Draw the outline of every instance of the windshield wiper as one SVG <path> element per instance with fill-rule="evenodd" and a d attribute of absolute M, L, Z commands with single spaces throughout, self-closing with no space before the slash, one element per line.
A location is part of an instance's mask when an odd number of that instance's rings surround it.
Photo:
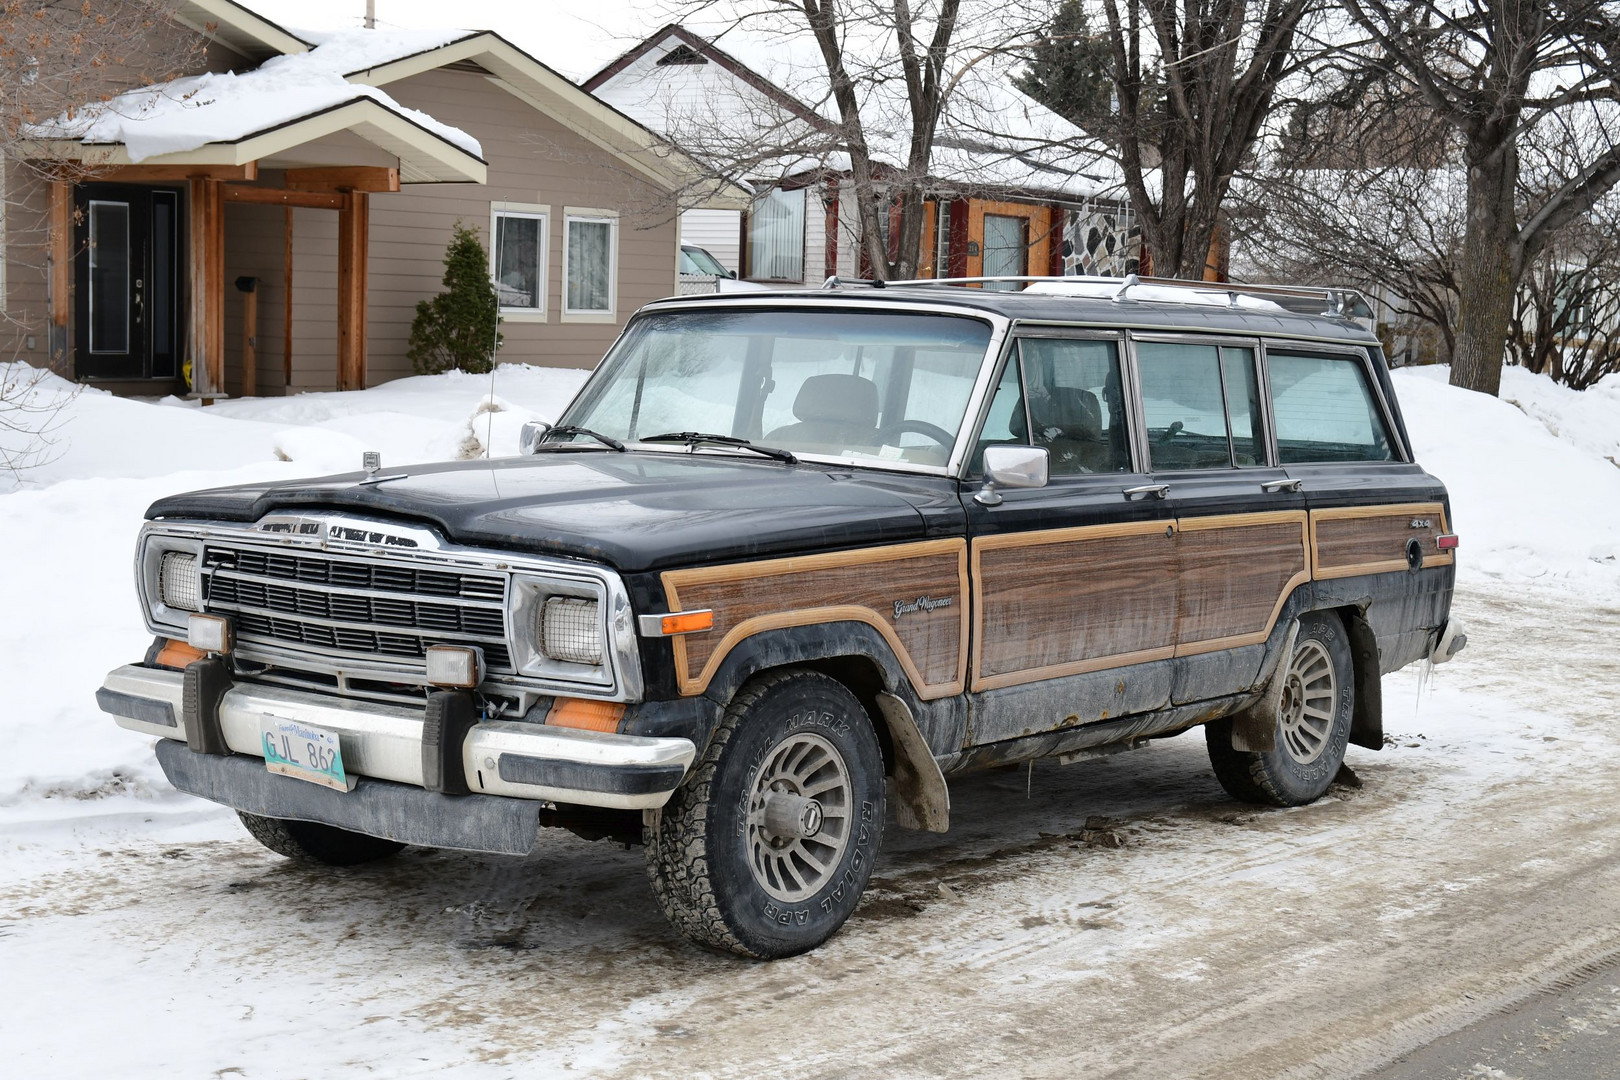
<path fill-rule="evenodd" d="M 551 428 L 545 435 L 545 439 L 549 441 L 553 436 L 583 436 L 594 439 L 600 443 L 618 452 L 623 452 L 627 449 L 621 441 L 577 425 L 565 425 Z M 567 444 L 559 444 L 560 447 Z M 543 441 L 541 446 L 546 445 Z"/>
<path fill-rule="evenodd" d="M 748 450 L 790 464 L 796 464 L 798 459 L 789 451 L 784 449 L 755 445 L 746 439 L 725 435 L 688 431 L 664 433 L 640 438 L 640 442 L 683 442 L 694 446 L 701 443 L 708 443 Z"/>

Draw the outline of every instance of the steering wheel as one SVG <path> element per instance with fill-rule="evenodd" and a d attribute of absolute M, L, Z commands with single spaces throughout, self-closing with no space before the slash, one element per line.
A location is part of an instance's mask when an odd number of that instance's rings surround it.
<path fill-rule="evenodd" d="M 1184 428 L 1183 422 L 1178 420 L 1171 423 L 1165 430 L 1161 436 L 1154 440 L 1156 444 L 1167 444 L 1173 440 Z"/>
<path fill-rule="evenodd" d="M 921 434 L 936 441 L 948 450 L 955 444 L 955 435 L 938 426 L 923 420 L 913 419 L 903 419 L 886 426 L 877 433 L 879 443 L 885 445 L 898 445 L 891 436 L 896 437 L 906 432 Z"/>

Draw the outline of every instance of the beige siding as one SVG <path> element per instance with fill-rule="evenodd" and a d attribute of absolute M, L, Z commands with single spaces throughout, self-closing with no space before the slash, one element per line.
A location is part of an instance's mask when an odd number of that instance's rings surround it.
<path fill-rule="evenodd" d="M 225 217 L 225 316 L 226 392 L 231 396 L 273 395 L 285 392 L 283 349 L 286 293 L 283 271 L 285 248 L 285 208 L 239 203 L 227 203 Z M 246 276 L 257 277 L 256 387 L 243 386 L 243 324 L 247 297 L 235 287 L 238 279 Z"/>
<path fill-rule="evenodd" d="M 293 378 L 290 391 L 336 390 L 337 324 L 337 213 L 331 210 L 302 208 L 294 210 L 293 263 Z M 378 257 L 374 250 L 372 259 L 374 266 Z"/>
<path fill-rule="evenodd" d="M 488 185 L 421 185 L 371 197 L 368 381 L 374 383 L 412 373 L 405 353 L 416 303 L 442 290 L 443 255 L 456 219 L 477 225 L 487 248 L 493 201 L 550 205 L 547 313 L 543 322 L 507 320 L 502 326 L 504 361 L 571 367 L 593 367 L 637 307 L 675 292 L 678 221 L 672 196 L 650 186 L 617 159 L 479 74 L 436 70 L 387 87 L 400 102 L 469 132 L 480 141 L 489 164 Z M 562 317 L 563 214 L 565 206 L 618 212 L 615 319 L 610 323 L 568 322 Z"/>
<path fill-rule="evenodd" d="M 4 296 L 0 311 L 0 360 L 24 360 L 36 366 L 48 366 L 49 352 L 46 261 L 47 257 L 46 230 L 49 208 L 49 188 L 24 166 L 4 161 L 3 203 L 0 207 L 0 227 L 3 231 Z"/>

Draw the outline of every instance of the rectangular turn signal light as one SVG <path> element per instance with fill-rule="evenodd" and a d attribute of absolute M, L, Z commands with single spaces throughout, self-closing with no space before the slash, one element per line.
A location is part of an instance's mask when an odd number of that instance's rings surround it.
<path fill-rule="evenodd" d="M 438 687 L 469 689 L 478 686 L 484 676 L 482 650 L 476 647 L 433 645 L 425 650 L 426 678 L 429 683 Z"/>
<path fill-rule="evenodd" d="M 230 620 L 223 616 L 200 614 L 191 614 L 187 621 L 187 644 L 193 649 L 210 654 L 228 654 L 233 648 L 233 634 Z"/>
<path fill-rule="evenodd" d="M 546 725 L 611 733 L 616 733 L 627 707 L 621 703 L 569 698 L 556 698 L 545 720 Z"/>
<path fill-rule="evenodd" d="M 714 627 L 714 614 L 712 610 L 705 609 L 657 615 L 643 615 L 639 617 L 639 625 L 642 636 L 653 637 L 672 636 L 707 631 Z"/>

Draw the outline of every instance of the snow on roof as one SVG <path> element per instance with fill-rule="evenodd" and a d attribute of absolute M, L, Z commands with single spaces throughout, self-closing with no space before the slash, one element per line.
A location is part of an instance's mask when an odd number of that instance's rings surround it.
<path fill-rule="evenodd" d="M 273 57 L 254 70 L 241 73 L 205 73 L 131 90 L 103 102 L 30 128 L 30 138 L 73 139 L 89 145 L 123 144 L 132 163 L 167 154 L 194 150 L 211 143 L 229 143 L 352 102 L 368 99 L 442 138 L 475 157 L 483 158 L 477 139 L 422 112 L 402 106 L 381 89 L 349 82 L 344 76 L 465 38 L 469 30 L 399 31 L 352 30 L 309 36 L 321 42 L 309 52 Z"/>
<path fill-rule="evenodd" d="M 837 118 L 818 53 L 799 35 L 729 33 L 712 45 L 777 89 L 773 96 L 718 63 L 659 63 L 673 52 L 686 46 L 677 30 L 667 27 L 650 50 L 596 88 L 595 94 L 644 125 L 697 153 L 728 161 L 757 162 L 756 176 L 797 174 L 816 167 L 847 169 L 848 159 L 831 134 L 816 132 L 812 116 L 831 126 Z M 1084 131 L 1018 91 L 1012 84 L 1012 62 L 983 58 L 959 71 L 938 130 L 930 171 L 932 178 L 957 185 L 1050 193 L 1084 199 L 1119 187 L 1118 171 Z M 897 168 L 908 156 L 910 116 L 901 82 L 863 83 L 862 122 L 875 158 Z"/>

